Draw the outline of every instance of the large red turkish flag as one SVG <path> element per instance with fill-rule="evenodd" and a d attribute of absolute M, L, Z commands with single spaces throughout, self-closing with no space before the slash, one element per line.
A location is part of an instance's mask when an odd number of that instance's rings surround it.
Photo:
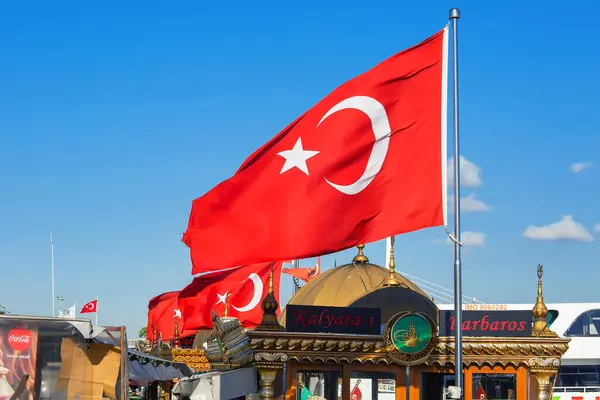
<path fill-rule="evenodd" d="M 273 267 L 273 284 L 275 297 L 279 302 L 279 292 L 282 263 L 276 263 L 264 263 L 247 266 L 231 270 L 207 274 L 196 278 L 180 293 L 178 303 L 183 315 L 185 329 L 196 330 L 212 328 L 212 311 L 216 312 L 219 316 L 223 316 L 225 309 L 225 301 L 228 303 L 228 316 L 238 318 L 245 328 L 254 328 L 260 324 L 263 315 L 262 302 L 268 292 L 270 272 Z"/>
<path fill-rule="evenodd" d="M 343 84 L 301 116 L 247 159 L 236 174 L 193 202 L 188 228 L 182 239 L 190 248 L 194 274 L 222 268 L 268 261 L 306 258 L 334 252 L 394 235 L 445 224 L 446 202 L 446 150 L 447 28 L 425 41 L 390 58 L 363 74 Z"/>
<path fill-rule="evenodd" d="M 195 335 L 197 331 L 191 330 L 184 330 L 181 312 L 178 307 L 177 301 L 180 291 L 172 291 L 156 296 L 150 300 L 148 307 L 147 339 L 151 341 L 155 340 L 154 335 L 154 329 L 156 326 L 157 340 L 160 338 L 165 341 L 173 340 L 174 334 L 175 318 L 178 318 L 178 325 L 180 337 L 185 337 Z"/>

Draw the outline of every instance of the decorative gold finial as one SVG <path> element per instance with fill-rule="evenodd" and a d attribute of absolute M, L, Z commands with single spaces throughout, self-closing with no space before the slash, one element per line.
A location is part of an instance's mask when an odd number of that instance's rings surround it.
<path fill-rule="evenodd" d="M 535 319 L 533 325 L 532 332 L 532 336 L 549 337 L 557 337 L 558 335 L 549 329 L 547 318 L 548 310 L 544 302 L 543 295 L 543 284 L 542 280 L 543 274 L 543 266 L 539 263 L 537 270 L 538 283 L 537 292 L 537 297 L 536 302 L 532 311 L 532 314 Z"/>
<path fill-rule="evenodd" d="M 177 315 L 175 315 L 174 318 L 174 337 L 172 343 L 172 347 L 177 349 L 181 348 L 181 342 L 178 324 Z"/>
<path fill-rule="evenodd" d="M 158 341 L 156 325 L 155 323 L 153 326 L 153 335 L 152 344 L 152 348 L 156 347 L 157 343 L 158 345 Z"/>
<path fill-rule="evenodd" d="M 225 295 L 225 305 L 223 317 L 226 318 L 228 318 L 229 299 L 229 295 L 227 292 Z"/>
<path fill-rule="evenodd" d="M 395 257 L 394 252 L 395 236 L 391 236 L 390 241 L 390 250 L 389 271 L 389 275 L 387 279 L 384 283 L 384 286 L 399 286 L 400 282 L 396 279 L 395 274 Z"/>
<path fill-rule="evenodd" d="M 358 254 L 353 258 L 353 262 L 355 263 L 359 263 L 364 264 L 369 262 L 369 261 L 368 257 L 364 255 L 363 250 L 365 246 L 364 244 L 361 244 L 357 245 L 358 250 Z"/>
<path fill-rule="evenodd" d="M 268 290 L 268 294 L 273 294 L 274 292 L 274 278 L 273 267 L 271 266 L 269 277 L 269 283 Z"/>
<path fill-rule="evenodd" d="M 272 265 L 270 270 L 269 281 L 269 290 L 262 303 L 263 315 L 261 323 L 255 330 L 260 331 L 283 331 L 284 329 L 277 319 L 277 312 L 279 308 L 279 305 L 276 299 L 274 291 L 274 265 Z"/>

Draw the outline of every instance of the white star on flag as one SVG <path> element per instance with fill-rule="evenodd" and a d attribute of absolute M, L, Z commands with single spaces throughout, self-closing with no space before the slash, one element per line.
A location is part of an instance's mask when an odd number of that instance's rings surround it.
<path fill-rule="evenodd" d="M 319 153 L 319 151 L 304 150 L 303 147 L 301 138 L 299 137 L 293 148 L 289 150 L 282 151 L 276 154 L 286 159 L 280 173 L 281 174 L 293 168 L 297 168 L 303 172 L 307 175 L 309 175 L 309 173 L 306 161 Z"/>
<path fill-rule="evenodd" d="M 180 318 L 182 318 L 182 314 L 180 310 L 178 309 L 174 309 L 174 313 L 175 313 L 174 317 L 182 319 Z"/>
<path fill-rule="evenodd" d="M 217 305 L 222 303 L 225 304 L 227 300 L 228 294 L 226 291 L 225 294 L 221 295 L 222 294 L 217 294 L 218 300 L 216 304 L 218 304 Z"/>

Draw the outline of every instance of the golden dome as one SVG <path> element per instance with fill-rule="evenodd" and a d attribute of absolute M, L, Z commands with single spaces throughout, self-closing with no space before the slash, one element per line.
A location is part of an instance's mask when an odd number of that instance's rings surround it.
<path fill-rule="evenodd" d="M 346 307 L 351 305 L 354 301 L 375 290 L 384 286 L 390 275 L 390 269 L 367 263 L 356 263 L 335 267 L 324 272 L 318 277 L 303 286 L 290 300 L 287 304 L 300 305 Z M 400 285 L 429 298 L 427 294 L 413 282 L 399 274 L 394 274 Z M 283 309 L 280 319 L 281 323 L 285 324 L 286 309 Z"/>

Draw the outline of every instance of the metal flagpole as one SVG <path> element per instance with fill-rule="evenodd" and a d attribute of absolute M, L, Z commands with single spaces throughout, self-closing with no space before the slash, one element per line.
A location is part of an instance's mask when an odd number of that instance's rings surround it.
<path fill-rule="evenodd" d="M 96 300 L 96 304 L 95 323 L 96 321 L 95 325 L 98 326 L 98 317 L 99 307 L 98 309 L 99 303 L 99 297 L 97 296 Z"/>
<path fill-rule="evenodd" d="M 454 303 L 456 328 L 455 331 L 455 386 L 461 389 L 459 398 L 462 398 L 463 393 L 462 354 L 462 283 L 461 260 L 461 240 L 460 217 L 460 162 L 459 139 L 459 112 L 458 77 L 458 21 L 460 18 L 460 10 L 457 8 L 452 8 L 449 13 L 449 18 L 452 23 L 452 54 L 453 62 L 452 66 L 453 86 L 453 116 L 454 150 L 453 158 L 454 164 L 454 249 L 455 256 L 454 267 Z"/>
<path fill-rule="evenodd" d="M 300 287 L 299 280 L 297 277 L 293 277 L 293 294 L 296 294 L 298 291 Z M 299 261 L 301 260 L 297 259 L 295 260 L 293 260 L 293 267 L 295 268 L 299 268 L 300 266 Z"/>
<path fill-rule="evenodd" d="M 51 287 L 52 297 L 52 317 L 55 317 L 55 275 L 54 254 L 54 245 L 52 233 L 50 230 L 51 252 L 51 281 L 52 289 Z"/>
<path fill-rule="evenodd" d="M 386 238 L 386 244 L 385 263 L 385 267 L 388 268 L 389 268 L 390 261 L 391 247 L 391 237 L 387 237 L 389 238 Z"/>

